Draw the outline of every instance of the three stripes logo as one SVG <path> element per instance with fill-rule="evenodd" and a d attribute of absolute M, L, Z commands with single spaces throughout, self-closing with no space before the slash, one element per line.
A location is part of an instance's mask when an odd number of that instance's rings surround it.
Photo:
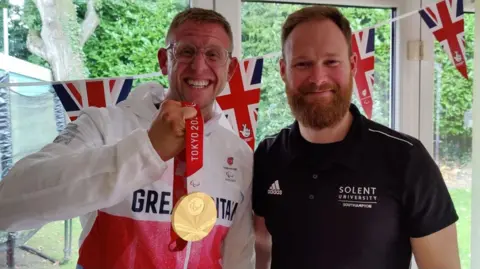
<path fill-rule="evenodd" d="M 270 187 L 268 190 L 268 194 L 275 195 L 282 195 L 282 190 L 281 190 L 277 179 Z"/>

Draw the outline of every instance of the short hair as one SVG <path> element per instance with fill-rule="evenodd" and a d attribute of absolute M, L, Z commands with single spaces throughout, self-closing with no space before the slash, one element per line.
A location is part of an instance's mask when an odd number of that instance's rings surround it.
<path fill-rule="evenodd" d="M 188 21 L 193 21 L 199 23 L 212 23 L 221 25 L 224 29 L 229 37 L 230 41 L 230 50 L 233 51 L 233 36 L 231 26 L 224 16 L 217 12 L 213 10 L 200 8 L 188 8 L 175 15 L 170 25 L 165 39 L 168 44 L 171 37 L 172 32 L 177 28 L 184 23 Z"/>
<path fill-rule="evenodd" d="M 329 6 L 321 5 L 315 5 L 300 9 L 294 12 L 288 16 L 282 27 L 281 39 L 282 43 L 282 54 L 284 53 L 284 49 L 285 43 L 288 37 L 294 29 L 297 26 L 302 23 L 314 20 L 330 20 L 336 24 L 340 29 L 344 35 L 348 46 L 350 56 L 352 53 L 351 42 L 351 38 L 352 32 L 349 21 L 347 19 L 337 8 Z"/>

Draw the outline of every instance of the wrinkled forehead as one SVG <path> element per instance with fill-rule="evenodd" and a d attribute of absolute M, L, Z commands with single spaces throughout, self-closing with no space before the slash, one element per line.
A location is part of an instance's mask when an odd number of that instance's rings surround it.
<path fill-rule="evenodd" d="M 231 42 L 229 37 L 222 25 L 214 23 L 200 23 L 187 21 L 181 25 L 173 31 L 171 36 L 170 41 L 178 43 L 179 42 L 192 44 L 199 47 L 203 47 L 211 45 L 220 46 L 228 50 L 231 46 Z"/>

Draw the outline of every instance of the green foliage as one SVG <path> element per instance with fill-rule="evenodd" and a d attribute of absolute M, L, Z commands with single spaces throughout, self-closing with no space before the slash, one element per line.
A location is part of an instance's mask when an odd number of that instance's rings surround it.
<path fill-rule="evenodd" d="M 11 20 L 9 23 L 9 52 L 11 56 L 48 68 L 50 68 L 49 64 L 43 59 L 33 54 L 27 49 L 26 42 L 29 29 L 40 32 L 42 26 L 40 14 L 36 6 L 32 0 L 25 0 L 23 6 L 12 5 L 9 9 L 9 16 Z"/>
<path fill-rule="evenodd" d="M 440 98 L 440 107 L 435 101 L 435 112 L 440 112 L 439 118 L 434 118 L 435 127 L 438 124 L 440 139 L 440 155 L 443 162 L 456 163 L 462 165 L 471 161 L 472 137 L 472 129 L 464 126 L 464 114 L 472 108 L 473 98 L 473 92 L 474 42 L 474 14 L 465 14 L 465 35 L 467 67 L 469 80 L 465 79 L 451 62 L 439 43 L 435 41 L 435 60 L 436 64 L 435 75 L 435 99 Z"/>
<path fill-rule="evenodd" d="M 287 15 L 305 6 L 296 4 L 262 3 L 247 2 L 242 4 L 242 45 L 243 57 L 258 56 L 273 52 L 281 51 L 281 26 Z M 284 85 L 279 74 L 278 58 L 265 60 L 262 82 L 262 90 L 259 116 L 256 138 L 259 143 L 265 136 L 273 134 L 293 121 L 284 91 Z M 391 94 L 390 77 L 390 64 L 391 28 L 390 23 L 376 29 L 375 42 L 376 55 L 375 72 L 373 120 L 386 125 L 390 125 L 390 98 Z M 341 10 L 350 21 L 353 30 L 356 31 L 390 20 L 391 10 L 387 9 L 355 8 L 341 8 Z M 354 97 L 353 101 L 358 105 L 358 101 Z"/>
<path fill-rule="evenodd" d="M 84 49 L 87 59 L 86 63 L 91 73 L 91 77 L 105 77 L 131 75 L 158 72 L 157 50 L 165 44 L 165 34 L 174 15 L 185 8 L 185 3 L 171 0 L 151 1 L 141 1 L 121 0 L 104 0 L 98 11 L 101 18 L 101 24 L 87 43 Z M 168 85 L 166 77 L 159 77 L 154 79 L 164 85 Z M 144 81 L 139 79 L 137 83 Z"/>
<path fill-rule="evenodd" d="M 19 52 L 18 58 L 23 59 L 34 64 L 42 66 L 50 69 L 50 64 L 38 56 L 33 54 L 27 49 L 26 44 L 28 33 L 30 29 L 34 31 L 41 32 L 42 23 L 41 19 L 40 14 L 35 4 L 32 0 L 25 0 L 23 8 L 19 8 L 19 12 L 21 12 L 21 19 L 18 23 L 18 27 L 16 27 L 18 34 L 18 39 L 23 46 Z"/>
<path fill-rule="evenodd" d="M 9 55 L 17 58 L 48 67 L 47 63 L 38 57 L 31 54 L 26 47 L 26 42 L 29 26 L 33 29 L 40 29 L 41 25 L 39 14 L 35 6 L 31 0 L 25 0 L 24 6 L 19 6 L 11 4 L 8 7 L 9 25 L 8 23 L 9 41 Z M 1 25 L 0 27 L 3 27 L 3 19 Z M 3 46 L 3 35 L 1 41 Z M 24 15 L 26 11 L 28 15 Z"/>
<path fill-rule="evenodd" d="M 471 129 L 464 128 L 464 114 L 467 110 L 471 109 L 473 97 L 472 91 L 473 87 L 473 70 L 474 36 L 474 14 L 467 14 L 465 17 L 465 30 L 466 52 L 467 64 L 469 80 L 466 80 L 449 60 L 447 55 L 437 41 L 435 45 L 435 61 L 439 66 L 436 70 L 436 77 L 435 82 L 437 86 L 435 93 L 441 95 L 441 107 L 437 108 L 441 110 L 440 128 L 444 135 L 471 135 Z"/>
<path fill-rule="evenodd" d="M 25 0 L 24 3 L 23 11 L 23 15 L 24 15 L 22 19 L 29 30 L 30 29 L 40 32 L 41 30 L 42 24 L 40 14 L 35 4 L 32 0 Z"/>

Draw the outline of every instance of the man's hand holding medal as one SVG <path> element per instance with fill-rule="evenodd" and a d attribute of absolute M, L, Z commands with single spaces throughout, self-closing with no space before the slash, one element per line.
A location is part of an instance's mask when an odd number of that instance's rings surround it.
<path fill-rule="evenodd" d="M 209 195 L 202 192 L 192 192 L 187 195 L 186 179 L 194 174 L 203 167 L 203 154 L 204 122 L 199 107 L 192 103 L 167 100 L 160 107 L 159 113 L 153 123 L 148 133 L 153 146 L 161 158 L 166 161 L 174 157 L 174 195 L 173 199 L 174 207 L 172 215 L 172 227 L 174 232 L 171 233 L 172 241 L 171 243 L 176 242 L 174 250 L 182 250 L 185 246 L 187 241 L 198 241 L 206 237 L 215 225 L 217 214 L 216 206 L 213 200 Z M 182 177 L 177 170 L 181 162 L 185 162 L 185 172 Z"/>
<path fill-rule="evenodd" d="M 148 135 L 153 146 L 162 160 L 167 161 L 176 156 L 185 148 L 185 121 L 194 118 L 197 114 L 197 110 L 193 107 L 182 107 L 182 103 L 174 100 L 165 100 L 160 104 L 159 112 L 153 122 L 148 132 Z"/>

